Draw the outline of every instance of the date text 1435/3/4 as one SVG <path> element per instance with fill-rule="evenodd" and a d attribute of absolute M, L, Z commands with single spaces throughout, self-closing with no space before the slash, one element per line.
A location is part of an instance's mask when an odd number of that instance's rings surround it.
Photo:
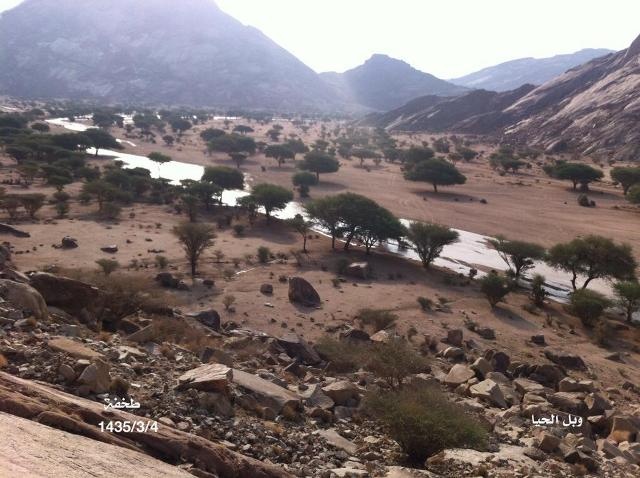
<path fill-rule="evenodd" d="M 120 421 L 116 420 L 114 421 L 103 421 L 99 422 L 99 426 L 102 432 L 113 432 L 118 433 L 123 432 L 127 433 L 132 432 L 144 433 L 149 432 L 158 432 L 158 421 Z"/>

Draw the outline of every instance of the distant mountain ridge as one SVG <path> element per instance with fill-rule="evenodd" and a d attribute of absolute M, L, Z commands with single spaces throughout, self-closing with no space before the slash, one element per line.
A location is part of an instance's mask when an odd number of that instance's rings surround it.
<path fill-rule="evenodd" d="M 614 50 L 602 49 L 583 49 L 574 53 L 557 55 L 545 58 L 522 58 L 498 64 L 461 77 L 447 80 L 452 83 L 474 89 L 485 89 L 499 92 L 513 90 L 525 84 L 541 85 L 568 70 L 596 58 L 610 54 Z"/>
<path fill-rule="evenodd" d="M 427 73 L 417 70 L 404 61 L 392 58 L 386 55 L 375 54 L 361 65 L 343 73 L 327 72 L 320 75 L 327 83 L 331 85 L 343 100 L 357 103 L 372 109 L 385 111 L 397 107 L 415 98 L 426 95 L 449 96 L 454 96 L 467 92 L 467 88 L 452 84 Z"/>
<path fill-rule="evenodd" d="M 181 0 L 178 4 L 161 0 L 25 0 L 22 4 L 0 15 L 0 94 L 32 98 L 69 98 L 121 102 L 226 107 L 264 108 L 284 110 L 342 109 L 333 90 L 324 83 L 316 73 L 253 27 L 245 26 L 219 9 L 212 0 Z"/>
<path fill-rule="evenodd" d="M 507 92 L 497 93 L 473 91 L 454 99 L 433 99 L 415 100 L 402 107 L 384 114 L 372 115 L 365 121 L 369 124 L 396 130 L 421 131 L 440 131 L 491 134 L 505 141 L 542 147 L 551 152 L 574 151 L 584 154 L 637 160 L 640 155 L 640 47 L 639 35 L 628 49 L 598 58 L 576 67 L 538 87 L 526 86 Z M 485 101 L 478 101 L 483 96 Z"/>

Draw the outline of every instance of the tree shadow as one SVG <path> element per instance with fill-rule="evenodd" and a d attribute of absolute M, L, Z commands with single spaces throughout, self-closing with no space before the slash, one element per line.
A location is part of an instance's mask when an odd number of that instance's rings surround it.
<path fill-rule="evenodd" d="M 507 324 L 520 330 L 529 330 L 534 331 L 539 330 L 539 326 L 527 320 L 523 316 L 507 307 L 500 305 L 498 305 L 492 309 L 494 317 L 501 321 L 503 323 Z"/>
<path fill-rule="evenodd" d="M 441 190 L 438 192 L 413 189 L 410 191 L 425 200 L 425 201 L 430 200 L 444 202 L 479 202 L 480 198 L 468 194 L 452 192 L 451 191 Z"/>

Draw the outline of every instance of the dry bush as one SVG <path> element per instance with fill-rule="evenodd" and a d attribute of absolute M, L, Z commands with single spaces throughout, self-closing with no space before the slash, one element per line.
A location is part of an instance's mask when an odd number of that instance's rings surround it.
<path fill-rule="evenodd" d="M 323 359 L 329 362 L 328 369 L 335 372 L 342 373 L 347 373 L 356 371 L 362 362 L 362 347 L 345 341 L 337 340 L 329 336 L 323 336 L 318 341 L 314 347 Z"/>
<path fill-rule="evenodd" d="M 8 361 L 4 355 L 0 354 L 0 369 L 5 367 L 8 365 Z"/>
<path fill-rule="evenodd" d="M 355 318 L 359 320 L 363 327 L 369 327 L 376 332 L 389 328 L 395 323 L 398 317 L 397 315 L 387 310 L 366 308 L 359 310 Z"/>
<path fill-rule="evenodd" d="M 446 448 L 466 448 L 485 449 L 487 442 L 488 432 L 477 420 L 465 413 L 463 408 L 452 402 L 437 389 L 429 387 L 409 388 L 386 392 L 372 392 L 365 396 L 364 409 L 372 416 L 380 420 L 387 428 L 391 437 L 397 441 L 411 462 L 421 464 L 429 457 Z"/>

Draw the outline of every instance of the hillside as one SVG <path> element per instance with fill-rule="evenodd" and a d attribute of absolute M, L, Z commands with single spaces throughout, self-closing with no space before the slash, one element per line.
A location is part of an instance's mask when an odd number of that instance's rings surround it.
<path fill-rule="evenodd" d="M 484 89 L 501 92 L 516 89 L 525 84 L 541 85 L 570 69 L 596 58 L 606 55 L 614 51 L 606 49 L 583 49 L 574 53 L 558 55 L 546 58 L 522 58 L 498 64 L 461 77 L 448 80 L 452 83 L 470 88 Z"/>
<path fill-rule="evenodd" d="M 463 133 L 467 132 L 487 134 L 506 124 L 502 110 L 535 88 L 531 85 L 525 85 L 516 90 L 500 93 L 483 90 L 476 90 L 454 98 L 443 98 L 435 96 L 427 96 L 416 99 L 399 108 L 395 109 L 383 114 L 371 115 L 365 119 L 363 123 L 403 131 L 421 131 L 440 132 L 447 131 Z"/>
<path fill-rule="evenodd" d="M 343 73 L 330 72 L 321 74 L 322 78 L 336 90 L 338 95 L 345 101 L 353 102 L 375 110 L 387 110 L 398 107 L 415 98 L 426 95 L 447 96 L 454 96 L 464 93 L 467 89 L 450 83 L 427 73 L 421 72 L 405 62 L 385 55 L 375 54 L 363 64 Z"/>
<path fill-rule="evenodd" d="M 163 0 L 136 1 L 132 0 L 70 0 L 61 3 L 55 0 L 27 0 L 19 6 L 0 15 L 0 93 L 27 98 L 57 98 L 90 99 L 113 102 L 279 109 L 332 109 L 336 103 L 332 92 L 316 73 L 256 29 L 242 24 L 219 9 L 212 0 L 184 0 L 178 8 Z"/>

